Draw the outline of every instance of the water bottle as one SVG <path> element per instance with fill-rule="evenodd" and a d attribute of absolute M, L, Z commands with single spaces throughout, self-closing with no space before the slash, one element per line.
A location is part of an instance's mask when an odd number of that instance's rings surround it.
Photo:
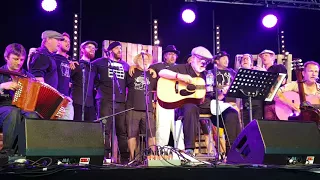
<path fill-rule="evenodd" d="M 214 76 L 211 70 L 208 70 L 208 72 L 206 76 L 206 88 L 207 92 L 211 92 L 213 91 L 214 77 Z"/>

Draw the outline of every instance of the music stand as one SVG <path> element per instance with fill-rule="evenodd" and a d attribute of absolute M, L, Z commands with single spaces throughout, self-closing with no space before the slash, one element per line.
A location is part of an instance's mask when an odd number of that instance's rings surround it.
<path fill-rule="evenodd" d="M 286 76 L 286 74 L 281 73 L 277 73 L 262 71 L 241 68 L 238 71 L 233 81 L 230 86 L 228 91 L 225 97 L 231 97 L 235 98 L 248 99 L 249 103 L 249 115 L 250 123 L 252 120 L 252 100 L 259 100 L 271 102 L 276 94 Z"/>

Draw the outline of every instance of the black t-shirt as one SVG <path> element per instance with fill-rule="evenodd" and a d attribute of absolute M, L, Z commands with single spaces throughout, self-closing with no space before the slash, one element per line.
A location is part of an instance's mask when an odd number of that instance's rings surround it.
<path fill-rule="evenodd" d="M 49 51 L 46 47 L 39 47 L 33 55 L 30 62 L 29 67 L 29 72 L 35 76 L 36 77 L 42 77 L 44 78 L 44 82 L 48 84 L 54 88 L 57 89 L 58 85 L 58 74 L 56 61 L 54 59 L 54 54 L 50 52 Z"/>
<path fill-rule="evenodd" d="M 180 74 L 187 74 L 191 76 L 192 77 L 199 77 L 195 72 L 190 64 L 179 64 L 172 66 L 168 68 L 170 70 L 176 72 Z M 202 72 L 199 76 L 205 80 L 205 72 Z"/>
<path fill-rule="evenodd" d="M 1 94 L 0 99 L 0 106 L 8 106 L 12 105 L 12 99 L 15 93 L 15 91 L 9 90 L 4 90 L 3 88 L 3 94 Z M 0 84 L 3 83 L 7 82 L 12 81 L 12 79 L 10 75 L 4 74 L 0 74 Z M 34 76 L 23 69 L 20 72 L 20 73 L 25 75 L 30 78 L 34 78 Z M 7 70 L 8 70 L 7 65 L 6 63 L 4 66 L 0 67 L 0 69 Z"/>
<path fill-rule="evenodd" d="M 177 65 L 175 64 L 169 64 L 165 62 L 160 62 L 158 63 L 153 64 L 149 67 L 154 70 L 155 70 L 157 74 L 163 69 L 167 69 L 172 66 Z"/>
<path fill-rule="evenodd" d="M 71 71 L 68 59 L 65 57 L 59 54 L 55 54 L 54 58 L 56 62 L 58 75 L 58 86 L 57 90 L 61 93 L 67 96 L 69 96 L 69 86 Z"/>
<path fill-rule="evenodd" d="M 232 82 L 236 74 L 234 70 L 230 68 L 226 68 L 228 69 L 220 70 L 222 69 L 217 69 L 217 82 L 218 86 L 222 86 L 231 85 Z"/>
<path fill-rule="evenodd" d="M 129 66 L 126 62 L 121 60 L 121 61 L 116 62 L 106 58 L 100 58 L 93 61 L 93 64 L 97 67 L 97 71 L 99 78 L 99 83 L 97 91 L 96 99 L 104 99 L 112 101 L 113 83 L 113 72 L 115 72 L 117 78 L 121 89 L 122 90 L 122 94 L 121 95 L 118 89 L 117 83 L 115 81 L 115 98 L 116 102 L 125 102 L 126 100 L 126 79 L 128 74 Z M 108 68 L 111 67 L 113 68 Z"/>
<path fill-rule="evenodd" d="M 136 68 L 135 72 L 132 77 L 128 75 L 127 77 L 128 91 L 128 99 L 126 104 L 127 108 L 134 108 L 134 110 L 140 111 L 144 111 L 146 110 L 146 106 L 145 91 L 146 84 L 148 85 L 149 99 L 149 104 L 148 108 L 150 112 L 153 110 L 151 102 L 152 102 L 152 95 L 154 95 L 150 92 L 156 89 L 157 78 L 152 78 L 151 74 L 147 72 L 146 75 L 146 80 L 145 82 L 144 76 L 144 72 Z"/>
<path fill-rule="evenodd" d="M 75 69 L 71 71 L 71 79 L 72 85 L 71 92 L 71 96 L 73 100 L 73 103 L 81 105 L 83 104 L 83 76 L 82 67 L 84 67 L 85 71 L 85 92 L 86 98 L 85 105 L 86 107 L 90 107 L 94 106 L 94 86 L 96 82 L 97 74 L 97 70 L 96 66 L 89 62 L 88 62 L 81 60 L 79 61 L 80 65 L 76 65 Z"/>
<path fill-rule="evenodd" d="M 221 69 L 217 69 L 217 76 L 213 76 L 217 78 L 217 82 L 218 86 L 222 86 L 222 87 L 227 85 L 231 85 L 234 78 L 236 74 L 236 73 L 233 69 L 229 68 L 222 70 Z M 230 97 L 225 97 L 224 100 L 226 102 L 236 102 L 236 98 Z M 212 99 L 215 99 L 215 95 L 213 93 Z M 213 69 L 212 72 L 214 73 Z"/>

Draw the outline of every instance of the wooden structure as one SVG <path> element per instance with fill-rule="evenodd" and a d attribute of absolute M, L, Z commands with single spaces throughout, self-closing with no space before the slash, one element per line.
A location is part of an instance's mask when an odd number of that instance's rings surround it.
<path fill-rule="evenodd" d="M 277 55 L 276 56 L 276 61 L 274 61 L 278 64 L 282 64 L 286 67 L 287 71 L 287 75 L 288 75 L 287 79 L 287 83 L 290 83 L 292 80 L 292 54 L 279 54 Z M 240 65 L 240 61 L 243 55 L 244 54 L 239 54 L 235 56 L 234 70 L 237 71 L 239 69 Z M 262 61 L 260 57 L 257 56 L 259 55 L 252 55 L 253 57 L 254 62 L 254 66 L 262 67 Z"/>
<path fill-rule="evenodd" d="M 152 55 L 153 57 L 153 63 L 161 62 L 162 60 L 162 48 L 161 46 L 157 46 L 147 45 L 137 44 L 125 42 L 120 42 L 122 46 L 122 59 L 127 62 L 130 66 L 134 64 L 133 61 L 134 57 L 143 51 Z M 112 40 L 104 40 L 102 46 L 102 47 L 104 50 L 108 47 L 110 43 L 115 42 Z M 107 56 L 106 55 L 104 51 L 102 53 L 103 58 L 104 57 Z"/>

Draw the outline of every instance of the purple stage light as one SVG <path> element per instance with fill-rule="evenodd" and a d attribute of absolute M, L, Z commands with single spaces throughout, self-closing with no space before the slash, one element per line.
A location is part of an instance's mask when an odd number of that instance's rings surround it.
<path fill-rule="evenodd" d="M 262 22 L 265 27 L 270 28 L 274 27 L 277 23 L 277 18 L 276 16 L 272 14 L 270 14 L 266 15 L 263 19 Z"/>
<path fill-rule="evenodd" d="M 182 14 L 182 18 L 184 21 L 184 22 L 188 23 L 192 23 L 195 19 L 195 13 L 190 9 L 185 9 Z"/>
<path fill-rule="evenodd" d="M 46 11 L 50 12 L 56 9 L 57 5 L 57 4 L 56 0 L 43 0 L 41 4 L 43 9 Z"/>

